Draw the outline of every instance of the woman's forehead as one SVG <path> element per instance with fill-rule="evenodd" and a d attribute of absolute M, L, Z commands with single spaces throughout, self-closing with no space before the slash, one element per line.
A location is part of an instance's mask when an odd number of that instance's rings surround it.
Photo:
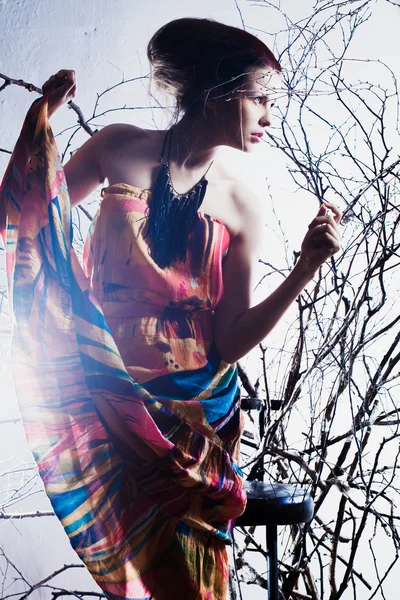
<path fill-rule="evenodd" d="M 273 69 L 257 68 L 249 71 L 245 78 L 245 84 L 248 89 L 252 91 L 258 91 L 269 96 L 282 92 L 282 77 L 280 73 Z"/>

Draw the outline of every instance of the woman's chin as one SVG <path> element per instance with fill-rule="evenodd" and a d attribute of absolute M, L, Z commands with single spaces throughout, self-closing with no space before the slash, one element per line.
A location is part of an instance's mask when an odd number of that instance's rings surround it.
<path fill-rule="evenodd" d="M 241 148 L 242 151 L 246 153 L 250 153 L 255 151 L 257 150 L 256 145 L 255 143 L 250 140 L 251 141 L 244 142 Z"/>
<path fill-rule="evenodd" d="M 225 145 L 234 149 L 242 152 L 249 153 L 255 151 L 257 146 L 259 142 L 256 142 L 251 138 L 247 139 L 234 140 L 232 143 L 225 141 Z"/>

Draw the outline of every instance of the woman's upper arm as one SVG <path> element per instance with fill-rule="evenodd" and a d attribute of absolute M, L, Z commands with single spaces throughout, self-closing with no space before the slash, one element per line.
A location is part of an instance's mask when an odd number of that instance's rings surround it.
<path fill-rule="evenodd" d="M 229 251 L 223 262 L 223 285 L 224 289 L 223 296 L 214 311 L 214 335 L 216 346 L 222 357 L 224 356 L 224 349 L 229 348 L 231 327 L 238 317 L 251 306 L 252 292 L 254 285 L 254 273 L 261 246 L 262 233 L 264 224 L 262 215 L 256 198 L 249 190 L 245 191 L 252 196 L 246 203 L 245 207 L 241 212 L 241 229 L 231 240 Z"/>
<path fill-rule="evenodd" d="M 104 177 L 101 171 L 99 156 L 99 145 L 107 134 L 107 128 L 104 128 L 91 137 L 76 151 L 68 162 L 64 166 L 64 170 L 66 178 L 72 206 L 76 205 L 83 201 L 89 194 L 95 190 L 98 185 L 104 181 Z"/>
<path fill-rule="evenodd" d="M 75 206 L 81 202 L 103 182 L 107 176 L 106 169 L 107 162 L 112 158 L 116 142 L 120 141 L 125 131 L 126 126 L 122 124 L 113 124 L 103 128 L 87 140 L 73 155 L 64 167 L 68 187 L 72 205 Z M 131 126 L 131 130 L 135 129 Z"/>

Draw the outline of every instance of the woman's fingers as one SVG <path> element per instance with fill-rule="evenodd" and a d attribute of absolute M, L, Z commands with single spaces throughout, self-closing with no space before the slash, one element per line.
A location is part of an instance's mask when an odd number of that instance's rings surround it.
<path fill-rule="evenodd" d="M 308 229 L 301 246 L 300 260 L 305 262 L 308 269 L 315 270 L 321 266 L 325 261 L 341 249 L 341 238 L 339 225 L 342 214 L 339 208 L 335 205 L 331 203 L 325 203 L 321 205 L 316 216 L 309 225 Z"/>
<path fill-rule="evenodd" d="M 43 93 L 51 92 L 57 90 L 62 90 L 66 93 L 70 93 L 73 88 L 76 87 L 76 79 L 74 71 L 61 70 L 57 74 L 53 75 L 44 83 L 42 87 Z"/>
<path fill-rule="evenodd" d="M 51 75 L 47 81 L 43 84 L 42 89 L 43 95 L 48 94 L 48 103 L 49 115 L 53 114 L 55 111 L 66 103 L 76 95 L 76 78 L 75 71 L 71 70 L 63 69 L 52 75 Z"/>
<path fill-rule="evenodd" d="M 313 227 L 309 229 L 309 236 L 312 237 L 322 236 L 326 233 L 329 233 L 335 237 L 340 238 L 340 233 L 336 225 L 329 222 L 325 222 L 318 224 Z"/>
<path fill-rule="evenodd" d="M 331 217 L 322 217 L 316 218 L 309 224 L 308 230 L 310 233 L 312 232 L 316 235 L 330 228 L 334 232 L 335 232 L 338 237 L 340 237 L 340 230 L 338 225 L 334 219 L 330 216 Z"/>
<path fill-rule="evenodd" d="M 339 226 L 341 215 L 341 211 L 335 215 L 332 213 L 321 215 L 318 213 L 316 217 L 312 220 L 308 227 L 310 229 L 322 224 L 326 223 L 330 223 L 333 227 L 339 231 Z"/>
<path fill-rule="evenodd" d="M 324 248 L 328 250 L 330 254 L 338 252 L 341 248 L 341 241 L 335 232 L 331 229 L 327 229 L 325 230 L 310 236 L 310 248 L 314 247 L 320 249 Z"/>
<path fill-rule="evenodd" d="M 328 216 L 331 212 L 332 214 L 333 220 L 338 224 L 339 224 L 342 216 L 342 212 L 339 207 L 332 203 L 328 202 L 324 202 L 321 206 L 318 215 L 322 212 L 322 214 Z"/>

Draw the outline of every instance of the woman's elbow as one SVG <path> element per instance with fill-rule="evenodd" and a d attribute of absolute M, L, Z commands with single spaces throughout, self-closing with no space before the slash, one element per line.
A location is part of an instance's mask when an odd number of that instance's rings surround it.
<path fill-rule="evenodd" d="M 229 364 L 234 364 L 244 356 L 244 354 L 241 354 L 236 346 L 236 344 L 231 341 L 225 339 L 221 340 L 216 337 L 215 340 L 215 344 L 217 351 L 219 355 L 223 361 Z"/>

